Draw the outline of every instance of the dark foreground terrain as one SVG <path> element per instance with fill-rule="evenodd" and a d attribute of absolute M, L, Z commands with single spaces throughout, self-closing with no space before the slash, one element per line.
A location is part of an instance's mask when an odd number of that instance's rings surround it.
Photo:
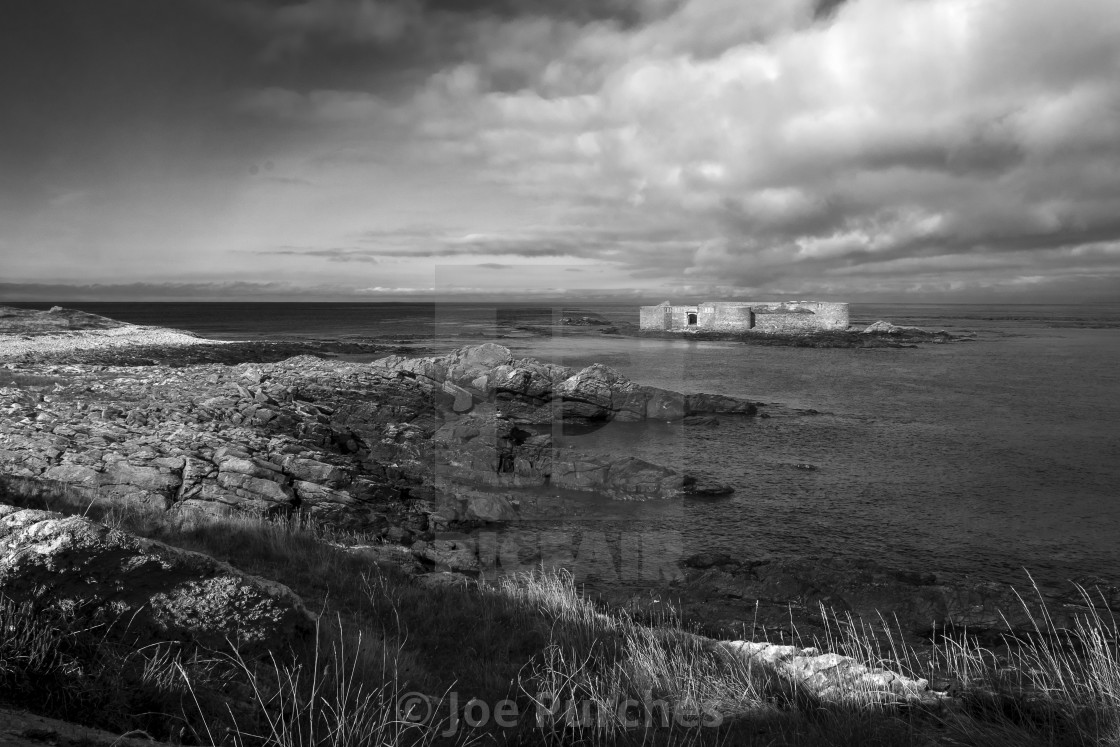
<path fill-rule="evenodd" d="M 804 744 L 1108 744 L 1120 738 L 1120 677 L 1111 615 L 1118 589 L 1097 578 L 1046 600 L 980 581 L 947 584 L 931 569 L 890 569 L 868 560 L 699 556 L 681 559 L 682 582 L 591 601 L 557 569 L 503 576 L 472 529 L 518 522 L 527 496 L 566 491 L 612 500 L 690 500 L 727 491 L 706 479 L 702 463 L 690 475 L 636 459 L 557 447 L 552 434 L 618 420 L 657 424 L 700 416 L 755 417 L 761 405 L 717 395 L 686 395 L 636 384 L 601 365 L 578 370 L 514 357 L 500 345 L 482 344 L 437 357 L 388 356 L 366 364 L 331 359 L 311 345 L 278 362 L 267 349 L 245 348 L 219 363 L 195 356 L 225 344 L 180 338 L 173 331 L 138 328 L 136 343 L 99 346 L 89 333 L 124 329 L 71 311 L 31 315 L 25 328 L 10 314 L 0 338 L 0 568 L 0 701 L 73 721 L 189 744 L 637 743 Z M 82 329 L 51 328 L 48 314 Z M 498 703 L 508 703 L 509 719 L 497 720 Z"/>

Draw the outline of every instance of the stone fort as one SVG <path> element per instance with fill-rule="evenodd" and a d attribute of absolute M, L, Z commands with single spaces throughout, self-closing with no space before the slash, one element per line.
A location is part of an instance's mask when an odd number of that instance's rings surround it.
<path fill-rule="evenodd" d="M 782 333 L 799 333 L 847 329 L 849 325 L 848 303 L 837 303 L 808 301 L 776 302 L 737 301 L 725 302 L 705 302 L 694 305 L 673 305 L 666 301 L 658 306 L 640 306 L 640 330 L 687 332 L 692 331 Z"/>

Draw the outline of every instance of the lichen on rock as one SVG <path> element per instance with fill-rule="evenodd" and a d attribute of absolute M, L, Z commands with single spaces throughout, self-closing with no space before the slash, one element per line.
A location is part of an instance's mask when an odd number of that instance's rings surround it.
<path fill-rule="evenodd" d="M 245 655 L 270 651 L 280 654 L 309 638 L 315 623 L 300 598 L 280 583 L 252 576 L 207 555 L 176 548 L 154 540 L 140 538 L 81 517 L 0 505 L 0 593 L 16 602 L 31 601 L 43 609 L 65 610 L 86 620 L 106 625 L 106 634 L 140 645 L 154 641 L 172 641 L 212 650 L 225 650 L 232 644 Z"/>

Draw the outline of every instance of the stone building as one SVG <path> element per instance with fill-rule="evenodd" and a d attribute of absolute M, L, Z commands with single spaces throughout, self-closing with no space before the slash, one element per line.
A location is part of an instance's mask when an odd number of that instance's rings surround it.
<path fill-rule="evenodd" d="M 640 307 L 640 330 L 689 332 L 689 331 L 733 332 L 794 333 L 847 329 L 849 325 L 849 304 L 811 301 L 777 302 L 735 301 L 729 302 L 704 302 L 692 306 L 674 305 L 667 301 L 659 305 Z"/>

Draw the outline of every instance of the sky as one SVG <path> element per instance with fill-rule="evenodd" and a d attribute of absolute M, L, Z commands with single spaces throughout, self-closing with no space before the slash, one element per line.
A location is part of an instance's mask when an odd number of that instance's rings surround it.
<path fill-rule="evenodd" d="M 0 31 L 0 300 L 401 300 L 417 298 L 567 296 L 691 300 L 729 298 L 955 302 L 1120 301 L 1120 13 L 1114 0 L 116 0 L 37 0 L 6 9 Z"/>

